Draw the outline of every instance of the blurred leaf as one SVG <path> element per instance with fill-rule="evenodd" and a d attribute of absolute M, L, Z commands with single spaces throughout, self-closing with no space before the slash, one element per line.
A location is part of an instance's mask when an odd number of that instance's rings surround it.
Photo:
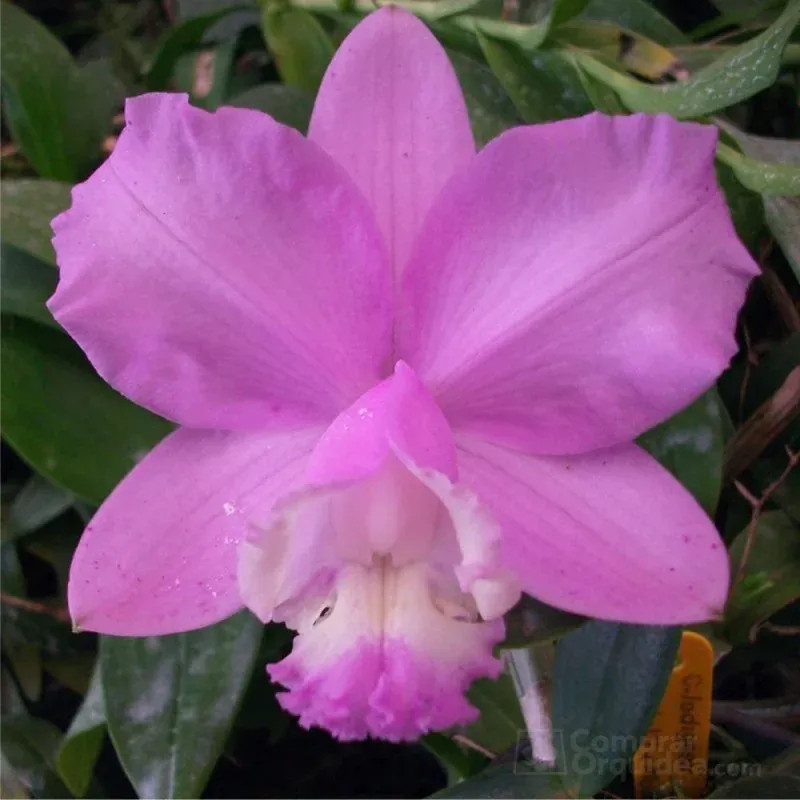
<path fill-rule="evenodd" d="M 523 763 L 511 765 L 507 764 L 490 767 L 475 777 L 453 785 L 431 796 L 437 798 L 552 798 L 567 797 L 563 783 L 562 776 L 548 773 L 536 773 L 534 766 Z"/>
<path fill-rule="evenodd" d="M 207 33 L 217 22 L 234 12 L 240 11 L 245 7 L 241 5 L 232 5 L 195 17 L 179 24 L 168 32 L 159 47 L 145 75 L 145 84 L 150 91 L 164 90 L 169 88 L 174 69 L 180 57 L 192 50 L 202 43 Z"/>
<path fill-rule="evenodd" d="M 768 197 L 763 200 L 766 222 L 790 264 L 798 281 L 800 281 L 800 197 Z"/>
<path fill-rule="evenodd" d="M 717 157 L 730 167 L 744 186 L 763 194 L 774 195 L 800 195 L 800 166 L 770 162 L 759 161 L 749 158 L 732 148 L 720 143 L 717 148 Z"/>
<path fill-rule="evenodd" d="M 0 259 L 2 263 L 0 274 L 0 301 L 3 313 L 21 316 L 38 323 L 59 329 L 60 328 L 45 304 L 55 290 L 58 276 L 56 270 L 50 265 L 42 261 L 25 251 L 3 242 L 0 245 Z"/>
<path fill-rule="evenodd" d="M 61 736 L 60 731 L 51 723 L 43 719 L 18 714 L 13 716 L 2 716 L 2 739 L 0 744 L 4 761 L 9 765 L 18 781 L 34 796 L 58 798 L 71 797 L 70 793 L 58 777 L 55 768 L 55 756 Z"/>
<path fill-rule="evenodd" d="M 645 733 L 660 701 L 675 662 L 680 636 L 679 628 L 619 624 L 594 620 L 558 641 L 553 678 L 552 711 L 553 730 L 559 732 L 562 740 L 556 742 L 560 767 L 567 773 L 563 779 L 571 796 L 590 797 L 605 787 L 614 776 L 615 762 L 632 757 L 634 751 L 631 745 Z"/>
<path fill-rule="evenodd" d="M 781 511 L 763 513 L 758 521 L 758 526 L 742 577 L 732 588 L 725 611 L 723 627 L 727 638 L 734 644 L 744 644 L 753 639 L 759 624 L 800 596 L 800 539 L 797 534 L 796 524 Z M 736 537 L 730 548 L 731 571 L 733 576 L 737 576 L 747 539 L 748 528 Z"/>
<path fill-rule="evenodd" d="M 523 647 L 536 642 L 553 640 L 567 633 L 584 622 L 585 618 L 545 604 L 524 593 L 517 604 L 505 614 L 504 619 L 506 627 L 505 637 L 499 646 L 503 648 Z"/>
<path fill-rule="evenodd" d="M 98 505 L 119 481 L 170 429 L 169 423 L 130 403 L 105 384 L 94 372 L 79 349 L 66 336 L 19 318 L 4 321 L 2 372 L 2 419 L 3 435 L 21 456 L 52 482 Z"/>
<path fill-rule="evenodd" d="M 69 207 L 71 186 L 67 183 L 42 179 L 18 178 L 16 179 L 3 179 L 0 185 L 0 220 L 3 242 L 30 253 L 45 262 L 55 264 L 55 255 L 51 243 L 52 232 L 49 224 L 55 216 Z"/>
<path fill-rule="evenodd" d="M 24 641 L 3 643 L 3 653 L 7 659 L 16 677 L 23 694 L 31 701 L 39 700 L 41 694 L 43 674 L 41 652 L 36 646 Z"/>
<path fill-rule="evenodd" d="M 89 788 L 95 763 L 99 754 L 106 728 L 100 668 L 96 668 L 83 703 L 73 719 L 59 747 L 56 758 L 56 764 L 60 777 L 75 796 L 84 797 Z"/>
<path fill-rule="evenodd" d="M 639 437 L 638 443 L 652 455 L 676 477 L 694 496 L 710 516 L 714 515 L 721 490 L 724 447 L 724 435 L 723 416 L 726 412 L 716 391 L 712 388 L 685 409 Z"/>
<path fill-rule="evenodd" d="M 668 19 L 645 0 L 591 0 L 581 16 L 582 18 L 615 23 L 619 26 L 639 33 L 663 45 L 674 45 L 688 41 L 688 37 Z"/>
<path fill-rule="evenodd" d="M 52 484 L 39 475 L 33 475 L 16 495 L 4 518 L 3 539 L 18 537 L 39 528 L 57 517 L 73 504 L 74 499 L 71 494 Z"/>
<path fill-rule="evenodd" d="M 435 755 L 447 772 L 448 778 L 448 785 L 452 785 L 462 780 L 478 773 L 486 766 L 489 760 L 473 749 L 467 749 L 459 745 L 456 741 L 445 734 L 435 732 L 424 735 L 420 741 L 429 751 Z"/>
<path fill-rule="evenodd" d="M 224 745 L 249 679 L 261 638 L 261 623 L 246 611 L 230 619 L 202 630 L 170 636 L 145 638 L 101 637 L 101 654 L 103 692 L 108 728 L 121 762 L 139 795 L 143 797 L 198 797 Z"/>
<path fill-rule="evenodd" d="M 302 9 L 281 4 L 271 4 L 265 4 L 262 16 L 262 30 L 266 42 L 283 82 L 311 93 L 316 94 L 325 71 L 333 55 L 334 47 L 328 35 L 314 16 Z"/>
<path fill-rule="evenodd" d="M 27 593 L 26 584 L 15 544 L 3 542 L 0 546 L 0 572 L 2 579 L 2 588 L 5 593 L 18 597 L 25 597 Z"/>
<path fill-rule="evenodd" d="M 604 22 L 577 20 L 561 29 L 558 36 L 559 41 L 569 46 L 590 50 L 602 59 L 617 63 L 627 70 L 651 81 L 657 81 L 669 77 L 675 77 L 684 73 L 681 63 L 673 52 L 655 41 L 634 31 L 626 30 L 614 24 Z"/>
<path fill-rule="evenodd" d="M 717 160 L 715 166 L 718 183 L 724 194 L 737 233 L 739 237 L 752 253 L 758 253 L 761 242 L 761 236 L 764 229 L 764 201 L 760 194 L 745 187 L 736 176 L 733 170 L 727 165 Z"/>
<path fill-rule="evenodd" d="M 448 56 L 454 68 L 464 95 L 475 140 L 480 147 L 510 127 L 520 124 L 521 120 L 510 97 L 490 69 L 481 62 L 455 51 L 449 51 Z"/>
<path fill-rule="evenodd" d="M 229 100 L 228 104 L 232 106 L 251 108 L 265 112 L 279 122 L 294 128 L 305 134 L 307 130 L 313 106 L 313 96 L 298 88 L 277 83 L 260 85 L 239 94 Z"/>
<path fill-rule="evenodd" d="M 43 670 L 64 686 L 79 695 L 85 695 L 88 690 L 97 655 L 93 652 L 83 652 L 57 656 L 52 656 L 43 660 Z"/>
<path fill-rule="evenodd" d="M 582 12 L 587 5 L 588 0 L 552 0 L 547 8 L 547 12 L 533 24 L 528 24 L 476 17 L 469 21 L 465 20 L 466 26 L 477 34 L 482 34 L 495 39 L 510 42 L 528 52 L 538 49 L 548 38 L 551 32 Z"/>
<path fill-rule="evenodd" d="M 474 682 L 467 693 L 468 700 L 481 712 L 477 721 L 467 726 L 466 733 L 469 738 L 496 754 L 500 754 L 517 744 L 520 734 L 525 732 L 525 725 L 512 680 L 508 674 L 504 673 L 496 680 L 481 679 Z"/>
<path fill-rule="evenodd" d="M 574 55 L 581 67 L 598 80 L 613 88 L 630 111 L 665 112 L 679 118 L 696 117 L 711 113 L 741 101 L 772 85 L 778 75 L 783 48 L 800 20 L 800 0 L 792 0 L 776 22 L 761 34 L 734 49 L 707 67 L 700 70 L 684 81 L 662 85 L 646 84 L 612 68 L 585 52 L 576 51 Z"/>
<path fill-rule="evenodd" d="M 25 154 L 40 176 L 69 182 L 79 180 L 101 159 L 100 143 L 111 126 L 113 110 L 118 101 L 118 92 L 111 71 L 90 66 L 79 69 L 66 47 L 40 23 L 15 5 L 2 2 L 2 41 L 0 53 L 5 121 L 15 142 Z"/>
<path fill-rule="evenodd" d="M 561 119 L 583 114 L 592 110 L 592 105 L 571 63 L 554 51 L 538 51 L 532 55 L 526 55 L 512 45 L 478 33 L 478 38 L 489 66 L 512 100 L 523 120 L 529 123 Z"/>
<path fill-rule="evenodd" d="M 789 775 L 750 776 L 724 785 L 707 796 L 711 798 L 741 798 L 742 800 L 764 798 L 776 799 L 783 798 L 794 799 L 800 796 L 800 777 Z"/>

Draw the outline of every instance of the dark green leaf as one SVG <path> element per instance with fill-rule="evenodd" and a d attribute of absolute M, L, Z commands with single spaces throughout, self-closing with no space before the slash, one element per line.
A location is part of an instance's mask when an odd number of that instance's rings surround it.
<path fill-rule="evenodd" d="M 608 66 L 585 52 L 575 52 L 575 57 L 582 68 L 595 78 L 613 88 L 630 111 L 665 112 L 679 118 L 702 116 L 741 101 L 772 85 L 778 74 L 783 48 L 800 19 L 800 0 L 792 0 L 776 22 L 761 34 L 734 49 L 707 67 L 698 71 L 686 80 L 670 84 L 654 85 L 641 82 Z"/>
<path fill-rule="evenodd" d="M 76 714 L 59 747 L 56 758 L 57 769 L 61 778 L 73 794 L 79 797 L 85 796 L 90 784 L 95 763 L 99 754 L 106 728 L 100 668 L 96 668 L 82 705 Z"/>
<path fill-rule="evenodd" d="M 557 645 L 553 679 L 552 720 L 559 765 L 566 774 L 564 779 L 571 796 L 590 797 L 605 787 L 619 770 L 619 764 L 632 757 L 658 706 L 675 662 L 681 632 L 677 628 L 629 625 L 592 620 L 576 631 L 561 639 Z"/>
<path fill-rule="evenodd" d="M 725 610 L 724 629 L 727 638 L 734 644 L 743 644 L 751 640 L 759 624 L 790 603 L 800 597 L 800 540 L 795 522 L 780 511 L 764 513 L 758 521 L 758 527 L 741 578 L 739 570 L 747 539 L 748 529 L 743 530 L 731 544 L 730 553 L 732 575 L 736 578 Z"/>
<path fill-rule="evenodd" d="M 560 775 L 545 773 L 537 773 L 533 764 L 519 763 L 519 764 L 491 767 L 475 777 L 438 792 L 432 797 L 441 798 L 552 798 L 567 797 Z"/>
<path fill-rule="evenodd" d="M 581 16 L 586 19 L 616 23 L 620 27 L 637 32 L 663 45 L 674 45 L 689 41 L 684 33 L 645 0 L 591 0 Z"/>
<path fill-rule="evenodd" d="M 473 749 L 466 749 L 458 744 L 455 740 L 443 733 L 428 733 L 419 741 L 438 758 L 448 774 L 448 786 L 478 773 L 486 766 L 488 759 Z"/>
<path fill-rule="evenodd" d="M 79 69 L 65 47 L 43 25 L 16 6 L 3 2 L 2 7 L 2 38 L 0 64 L 2 74 L 5 120 L 15 141 L 41 176 L 65 181 L 79 180 L 101 158 L 100 143 L 110 128 L 114 108 L 119 99 L 116 85 L 109 70 L 90 67 Z"/>
<path fill-rule="evenodd" d="M 725 410 L 715 389 L 711 389 L 678 414 L 642 435 L 637 441 L 679 480 L 693 495 L 708 513 L 713 516 L 721 489 L 724 446 L 724 418 Z"/>
<path fill-rule="evenodd" d="M 102 637 L 100 649 L 104 699 L 108 728 L 124 768 L 141 797 L 198 797 L 224 745 L 249 679 L 261 638 L 261 624 L 246 611 L 228 620 L 198 631 L 155 638 L 128 638 Z"/>
<path fill-rule="evenodd" d="M 167 422 L 130 403 L 105 384 L 94 372 L 79 349 L 66 337 L 55 331 L 19 318 L 4 320 L 2 372 L 2 419 L 3 435 L 21 456 L 52 482 L 98 505 L 119 481 L 171 428 Z"/>
<path fill-rule="evenodd" d="M 518 699 L 511 679 L 508 674 L 503 673 L 497 680 L 481 679 L 474 682 L 468 692 L 468 699 L 480 712 L 480 718 L 465 729 L 468 737 L 494 753 L 499 754 L 516 745 L 521 734 L 525 733 L 525 723 L 521 713 Z"/>
<path fill-rule="evenodd" d="M 453 66 L 464 94 L 473 133 L 478 145 L 483 145 L 510 127 L 519 124 L 521 120 L 510 97 L 490 69 L 478 61 L 455 51 L 449 51 L 448 55 Z"/>
<path fill-rule="evenodd" d="M 3 241 L 0 245 L 0 259 L 2 263 L 0 274 L 0 303 L 4 314 L 12 314 L 25 317 L 38 323 L 59 329 L 58 324 L 52 316 L 45 304 L 55 290 L 57 282 L 57 273 L 52 266 L 40 260 L 31 254 Z"/>
<path fill-rule="evenodd" d="M 251 108 L 265 112 L 279 122 L 292 127 L 304 134 L 307 130 L 313 107 L 313 96 L 298 88 L 277 83 L 260 85 L 239 94 L 228 101 L 229 105 L 240 107 Z"/>
<path fill-rule="evenodd" d="M 3 716 L 2 723 L 2 751 L 3 759 L 11 769 L 19 782 L 34 796 L 60 798 L 71 796 L 56 774 L 55 767 L 55 756 L 61 736 L 60 731 L 51 723 L 45 720 L 25 715 Z"/>
<path fill-rule="evenodd" d="M 303 9 L 282 5 L 266 4 L 262 16 L 262 28 L 265 40 L 274 59 L 279 73 L 284 83 L 315 94 L 334 51 L 332 42 L 316 18 Z"/>
<path fill-rule="evenodd" d="M 592 110 L 592 105 L 571 62 L 553 51 L 538 51 L 532 55 L 523 53 L 512 45 L 478 33 L 478 37 L 488 64 L 512 100 L 523 120 L 528 123 L 561 119 L 580 115 Z"/>
<path fill-rule="evenodd" d="M 764 201 L 764 209 L 766 222 L 790 264 L 796 277 L 800 282 L 800 197 L 766 197 Z"/>
<path fill-rule="evenodd" d="M 505 615 L 506 635 L 500 646 L 506 648 L 523 647 L 533 643 L 553 640 L 567 633 L 584 622 L 585 618 L 550 606 L 527 595 L 523 594 L 518 603 Z"/>
<path fill-rule="evenodd" d="M 3 241 L 30 253 L 45 262 L 55 264 L 55 255 L 51 243 L 52 233 L 50 223 L 55 216 L 69 207 L 71 186 L 66 183 L 41 179 L 19 178 L 17 179 L 4 179 L 0 185 L 0 221 Z"/>
<path fill-rule="evenodd" d="M 189 19 L 170 30 L 159 47 L 145 76 L 146 85 L 151 91 L 168 89 L 176 65 L 181 56 L 200 45 L 209 30 L 220 20 L 234 12 L 242 11 L 243 5 L 231 5 L 223 8 Z"/>
<path fill-rule="evenodd" d="M 761 195 L 743 186 L 732 169 L 727 165 L 717 160 L 715 167 L 718 182 L 724 194 L 737 234 L 747 247 L 754 253 L 758 253 L 764 228 L 765 205 Z"/>
<path fill-rule="evenodd" d="M 33 475 L 14 498 L 3 521 L 3 539 L 14 538 L 36 530 L 57 517 L 73 505 L 74 498 L 71 494 L 52 484 L 39 475 Z"/>

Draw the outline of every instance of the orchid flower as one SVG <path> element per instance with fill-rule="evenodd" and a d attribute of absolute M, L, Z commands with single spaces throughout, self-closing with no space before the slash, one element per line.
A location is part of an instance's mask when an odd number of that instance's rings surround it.
<path fill-rule="evenodd" d="M 710 520 L 683 487 L 632 440 L 710 388 L 735 351 L 734 320 L 756 266 L 736 236 L 713 172 L 716 129 L 660 116 L 589 116 L 509 130 L 476 153 L 463 96 L 446 54 L 422 23 L 400 8 L 385 7 L 360 22 L 335 55 L 319 91 L 307 138 L 256 111 L 225 107 L 212 114 L 192 107 L 182 94 L 147 94 L 127 101 L 125 129 L 109 159 L 73 193 L 73 207 L 53 221 L 61 280 L 49 307 L 107 381 L 125 396 L 180 425 L 118 485 L 87 527 L 70 568 L 69 605 L 76 627 L 118 636 L 160 635 L 212 625 L 246 606 L 265 622 L 279 620 L 298 632 L 290 656 L 269 669 L 285 709 L 345 740 L 372 736 L 403 741 L 477 717 L 463 693 L 474 678 L 499 674 L 493 648 L 504 636 L 503 614 L 525 593 L 567 611 L 618 621 L 675 624 L 710 619 L 722 610 L 728 582 L 726 551 Z"/>

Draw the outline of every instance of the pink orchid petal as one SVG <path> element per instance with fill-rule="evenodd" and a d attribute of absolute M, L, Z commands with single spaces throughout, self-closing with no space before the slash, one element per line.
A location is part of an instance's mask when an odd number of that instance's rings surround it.
<path fill-rule="evenodd" d="M 714 127 L 677 122 L 665 115 L 620 117 L 590 116 L 509 131 L 490 144 L 443 190 L 430 214 L 407 269 L 400 312 L 399 351 L 434 394 L 452 424 L 534 452 L 559 453 L 579 452 L 626 441 L 682 408 L 713 382 L 735 352 L 734 330 L 736 315 L 756 266 L 736 236 L 712 170 L 716 135 Z"/>
<path fill-rule="evenodd" d="M 48 307 L 87 353 L 102 377 L 137 403 L 188 426 L 229 429 L 253 428 L 279 420 L 327 420 L 376 381 L 391 350 L 391 276 L 381 240 L 368 206 L 345 172 L 323 151 L 292 130 L 253 110 L 225 108 L 211 114 L 188 105 L 185 95 L 149 94 L 127 101 L 126 126 L 109 160 L 86 182 L 73 190 L 73 207 L 53 221 L 61 281 Z"/>
<path fill-rule="evenodd" d="M 635 445 L 624 445 L 577 456 L 535 456 L 519 453 L 474 437 L 463 436 L 458 439 L 460 478 L 488 505 L 502 527 L 506 562 L 520 577 L 524 591 L 548 604 L 592 617 L 637 623 L 678 624 L 706 620 L 721 614 L 728 586 L 728 564 L 724 545 L 708 517 L 689 494 L 665 469 Z"/>
<path fill-rule="evenodd" d="M 386 7 L 370 15 L 354 29 L 338 49 L 321 85 L 310 124 L 309 136 L 345 167 L 369 201 L 388 246 L 396 275 L 400 274 L 410 254 L 412 245 L 432 202 L 445 182 L 472 159 L 475 149 L 463 95 L 447 56 L 432 34 L 416 17 L 399 7 Z"/>
<path fill-rule="evenodd" d="M 314 429 L 268 433 L 212 432 L 181 429 L 167 437 L 120 484 L 96 513 L 79 543 L 71 567 L 68 593 L 71 616 L 78 628 L 116 635 L 157 635 L 199 628 L 227 617 L 241 607 L 236 581 L 237 546 L 247 533 L 252 521 L 267 516 L 274 501 L 301 480 L 308 456 L 321 431 Z"/>

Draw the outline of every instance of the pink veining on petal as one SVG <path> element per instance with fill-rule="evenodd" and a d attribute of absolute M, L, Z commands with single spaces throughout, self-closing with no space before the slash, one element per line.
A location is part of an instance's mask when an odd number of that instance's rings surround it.
<path fill-rule="evenodd" d="M 344 41 L 329 66 L 317 96 L 308 135 L 346 168 L 369 202 L 390 253 L 395 275 L 402 274 L 413 244 L 433 200 L 447 180 L 471 160 L 476 150 L 461 88 L 445 52 L 422 22 L 401 7 L 388 6 L 368 16 Z"/>

